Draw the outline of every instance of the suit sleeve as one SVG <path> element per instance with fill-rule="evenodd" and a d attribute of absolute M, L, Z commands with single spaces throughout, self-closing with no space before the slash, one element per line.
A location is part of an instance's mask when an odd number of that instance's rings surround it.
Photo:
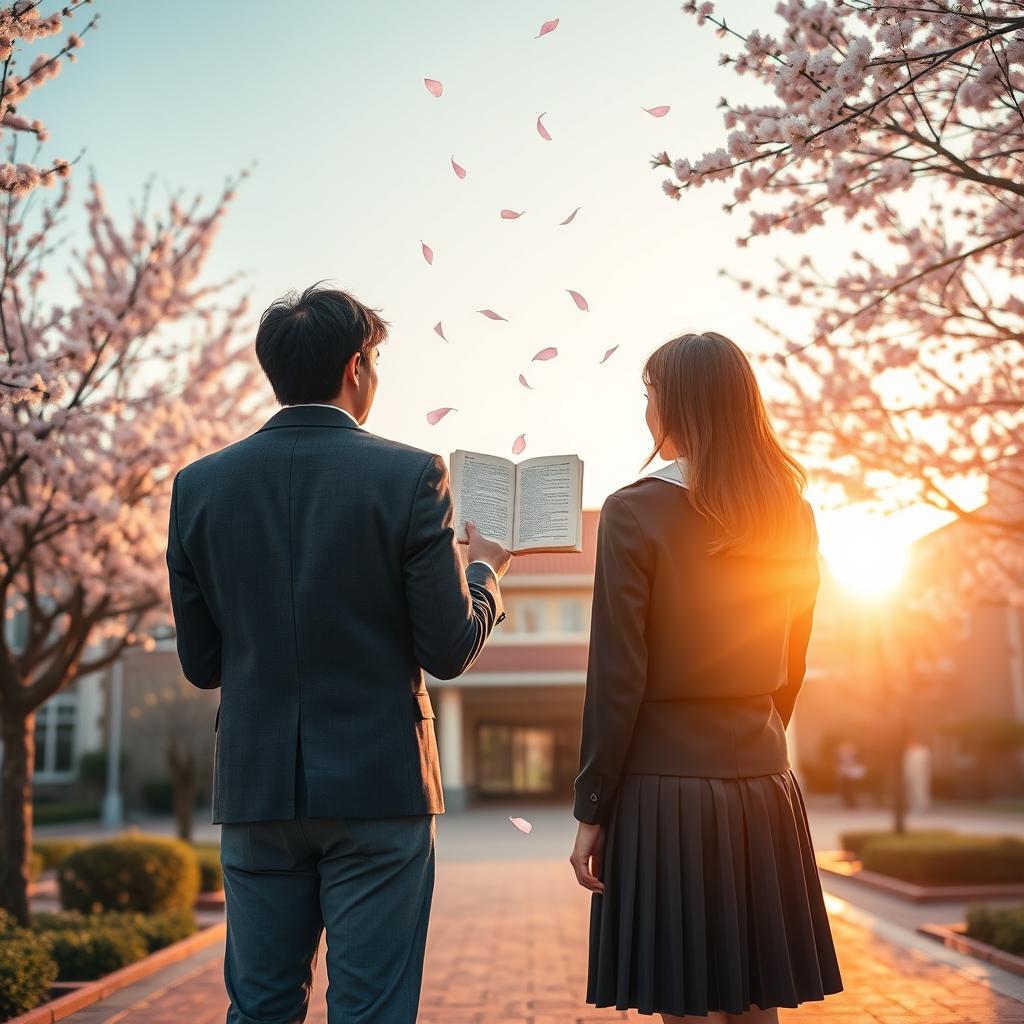
<path fill-rule="evenodd" d="M 583 823 L 603 823 L 607 820 L 646 685 L 647 664 L 646 623 L 650 596 L 651 554 L 636 519 L 622 499 L 612 494 L 604 503 L 599 521 L 594 591 L 579 770 L 575 785 L 574 816 Z"/>
<path fill-rule="evenodd" d="M 818 558 L 818 535 L 812 514 L 811 520 L 812 536 L 810 553 L 801 565 L 796 585 L 788 646 L 786 684 L 772 694 L 774 704 L 783 722 L 787 728 L 793 714 L 796 701 L 804 680 L 806 669 L 806 657 L 812 628 L 814 608 L 820 583 L 820 572 Z"/>
<path fill-rule="evenodd" d="M 168 532 L 167 562 L 172 609 L 176 632 L 176 646 L 183 673 L 189 682 L 201 689 L 214 689 L 220 685 L 222 644 L 220 632 L 198 583 L 193 567 L 182 546 L 177 521 L 177 500 L 178 476 L 173 481 Z"/>
<path fill-rule="evenodd" d="M 501 595 L 495 573 L 489 566 L 477 563 L 464 568 L 455 537 L 453 504 L 447 467 L 440 456 L 434 455 L 426 465 L 419 479 L 413 501 L 403 555 L 403 569 L 406 597 L 411 621 L 415 654 L 422 668 L 438 679 L 451 679 L 465 672 L 480 654 L 493 627 L 505 617 Z"/>

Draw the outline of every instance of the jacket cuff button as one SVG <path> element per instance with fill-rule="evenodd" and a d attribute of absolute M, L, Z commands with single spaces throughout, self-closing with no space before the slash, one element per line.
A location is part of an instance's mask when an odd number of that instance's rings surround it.
<path fill-rule="evenodd" d="M 597 794 L 592 792 L 590 795 L 590 800 L 593 802 L 597 802 L 598 798 Z"/>

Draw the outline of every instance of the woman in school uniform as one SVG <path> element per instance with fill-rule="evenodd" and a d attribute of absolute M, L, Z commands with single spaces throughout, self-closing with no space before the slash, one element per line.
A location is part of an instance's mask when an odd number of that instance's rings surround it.
<path fill-rule="evenodd" d="M 786 730 L 801 686 L 819 579 L 815 518 L 803 494 L 807 473 L 781 444 L 770 422 L 750 364 L 735 343 L 716 333 L 677 336 L 653 352 L 642 371 L 654 451 L 669 464 L 610 494 L 601 512 L 581 750 L 573 813 L 580 823 L 571 861 L 580 884 L 592 891 L 587 1002 L 661 1015 L 666 1024 L 695 1021 L 776 1022 L 778 1009 L 820 999 L 843 988 L 815 862 L 803 799 L 788 756 Z"/>

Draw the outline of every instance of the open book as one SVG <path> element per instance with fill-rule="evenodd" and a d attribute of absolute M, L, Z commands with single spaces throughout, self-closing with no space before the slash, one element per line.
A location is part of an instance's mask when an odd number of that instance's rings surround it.
<path fill-rule="evenodd" d="M 582 492 L 583 462 L 575 455 L 548 456 L 528 459 L 517 464 L 504 458 L 457 449 L 451 456 L 450 473 L 455 506 L 456 536 L 460 543 L 468 542 L 464 524 L 470 519 L 485 537 L 498 542 L 513 553 L 536 552 L 582 552 Z"/>

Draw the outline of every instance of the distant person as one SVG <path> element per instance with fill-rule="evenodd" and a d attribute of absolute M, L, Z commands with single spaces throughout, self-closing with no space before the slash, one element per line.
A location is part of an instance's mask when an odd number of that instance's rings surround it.
<path fill-rule="evenodd" d="M 229 1024 L 294 1024 L 305 1019 L 320 936 L 327 929 L 328 1024 L 415 1024 L 435 867 L 435 815 L 444 811 L 433 711 L 422 672 L 449 680 L 471 666 L 504 613 L 498 582 L 510 563 L 510 553 L 469 528 L 469 565 L 464 567 L 456 546 L 448 471 L 442 457 L 376 435 L 363 428 L 376 393 L 378 352 L 387 328 L 376 312 L 343 291 L 316 286 L 273 303 L 262 316 L 255 343 L 257 357 L 282 407 L 254 435 L 183 468 L 173 483 L 167 556 L 178 652 L 185 676 L 197 687 L 220 690 L 213 784 L 213 822 L 220 823 L 227 920 L 225 964 Z"/>
<path fill-rule="evenodd" d="M 930 747 L 918 737 L 912 735 L 908 740 L 903 757 L 903 773 L 907 807 L 912 810 L 921 811 L 929 809 L 931 805 L 931 790 L 932 756 Z"/>
<path fill-rule="evenodd" d="M 806 472 L 782 447 L 769 421 L 752 369 L 738 346 L 720 334 L 685 334 L 656 349 L 643 369 L 654 452 L 671 462 L 608 496 L 601 513 L 580 762 L 573 813 L 580 823 L 571 859 L 579 884 L 592 891 L 587 1001 L 597 1006 L 660 1014 L 664 1022 L 778 1021 L 777 1010 L 843 990 L 802 797 L 788 757 L 786 730 L 801 686 L 819 578 L 815 517 L 802 495 Z"/>
<path fill-rule="evenodd" d="M 847 808 L 855 808 L 859 805 L 858 794 L 861 783 L 866 774 L 866 768 L 861 760 L 857 746 L 853 741 L 847 740 L 840 743 L 836 750 L 836 777 L 837 787 L 843 806 Z"/>

